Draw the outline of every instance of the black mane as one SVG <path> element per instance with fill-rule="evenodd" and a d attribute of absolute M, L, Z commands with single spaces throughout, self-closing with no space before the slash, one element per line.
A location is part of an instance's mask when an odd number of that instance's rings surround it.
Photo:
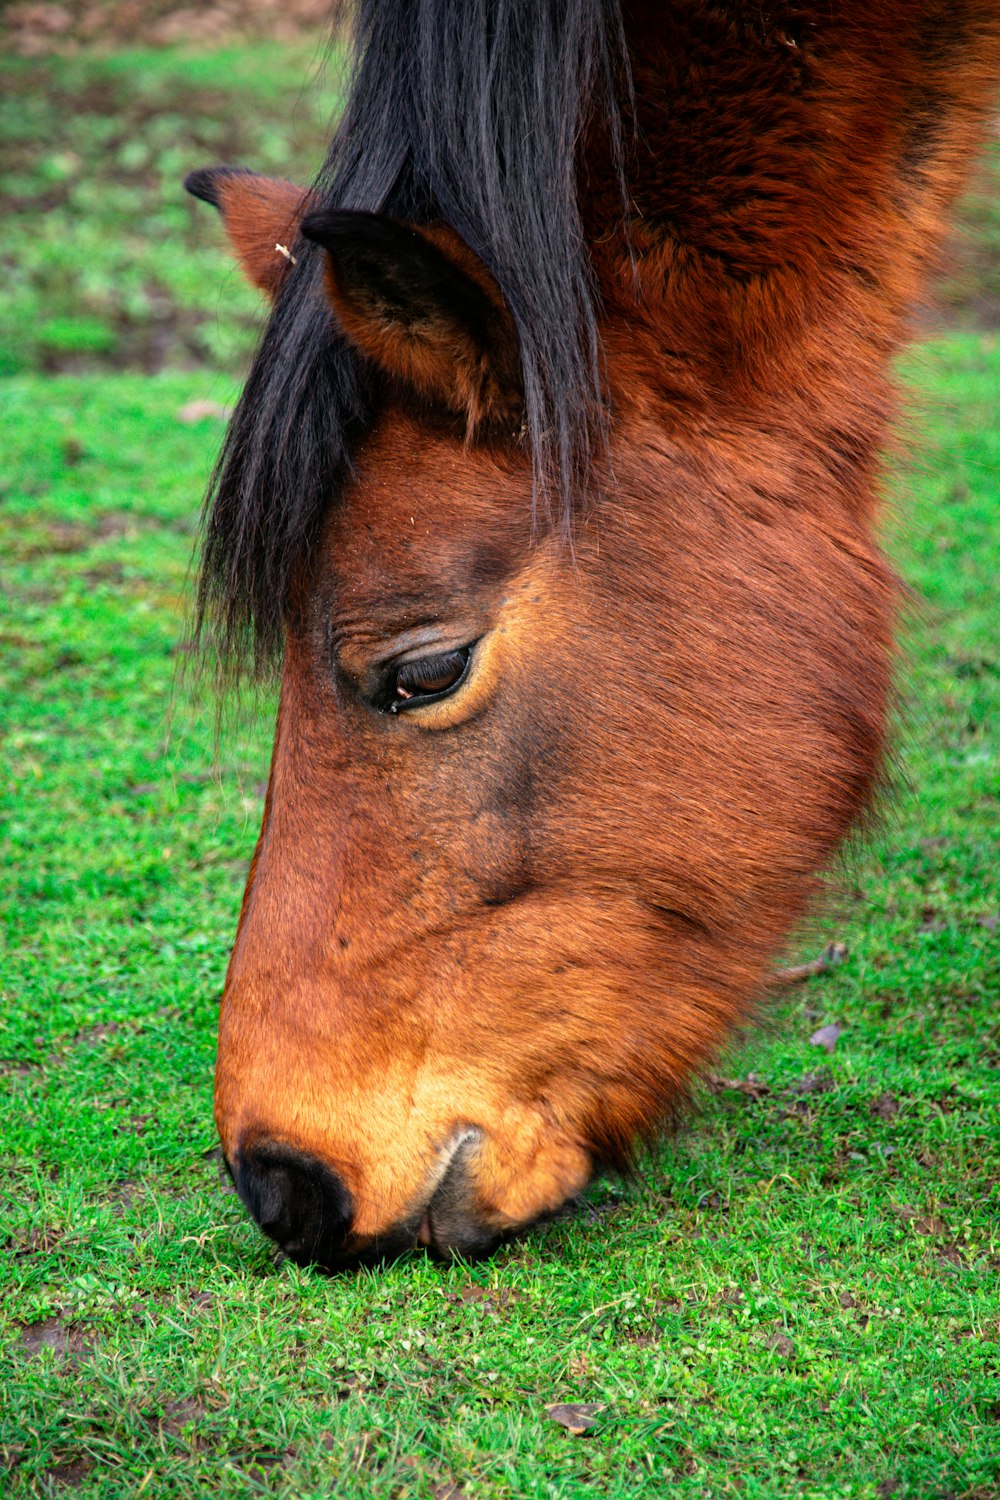
<path fill-rule="evenodd" d="M 577 198 L 577 144 L 591 110 L 603 109 L 614 148 L 618 139 L 616 89 L 627 73 L 618 0 L 359 0 L 354 8 L 356 63 L 347 105 L 316 186 L 329 204 L 384 213 L 420 222 L 441 219 L 455 228 L 490 268 L 505 296 L 519 332 L 528 422 L 538 492 L 557 496 L 564 516 L 602 426 L 601 375 L 595 288 Z M 377 394 L 359 359 L 334 330 L 319 288 L 323 252 L 300 238 L 296 258 L 259 346 L 212 479 L 205 510 L 197 627 L 230 663 L 265 670 L 280 652 L 291 568 L 315 541 L 323 515 L 349 467 L 351 447 L 371 419 Z"/>

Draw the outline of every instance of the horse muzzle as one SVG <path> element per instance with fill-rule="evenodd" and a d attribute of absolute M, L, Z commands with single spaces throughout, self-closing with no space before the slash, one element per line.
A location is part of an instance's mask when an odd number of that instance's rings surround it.
<path fill-rule="evenodd" d="M 259 1227 L 291 1260 L 333 1272 L 389 1262 L 420 1245 L 445 1260 L 456 1255 L 472 1260 L 489 1255 L 504 1237 L 500 1231 L 484 1222 L 476 1208 L 471 1172 L 483 1133 L 468 1127 L 457 1134 L 441 1154 L 437 1167 L 425 1189 L 422 1203 L 399 1222 L 374 1235 L 360 1236 L 353 1231 L 354 1207 L 350 1190 L 336 1171 L 309 1153 L 279 1142 L 263 1140 L 239 1149 L 229 1167 L 238 1195 Z"/>

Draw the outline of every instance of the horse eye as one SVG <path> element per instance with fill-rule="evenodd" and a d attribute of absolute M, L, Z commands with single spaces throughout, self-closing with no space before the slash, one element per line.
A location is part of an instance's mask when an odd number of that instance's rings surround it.
<path fill-rule="evenodd" d="M 453 691 L 465 677 L 471 655 L 471 647 L 463 647 L 444 653 L 405 663 L 396 670 L 390 707 L 393 712 L 412 707 L 443 696 Z"/>

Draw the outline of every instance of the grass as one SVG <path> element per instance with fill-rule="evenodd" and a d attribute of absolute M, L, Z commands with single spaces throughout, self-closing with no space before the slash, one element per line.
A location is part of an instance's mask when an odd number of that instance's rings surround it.
<path fill-rule="evenodd" d="M 0 257 L 6 303 L 0 334 L 0 373 L 138 368 L 151 371 L 180 364 L 235 370 L 242 369 L 260 323 L 259 301 L 224 255 L 214 214 L 182 192 L 182 178 L 193 168 L 223 160 L 308 182 L 318 168 L 337 99 L 334 70 L 326 71 L 320 46 L 256 43 L 201 55 L 167 50 L 3 62 L 0 76 L 0 205 L 5 227 Z"/>
<path fill-rule="evenodd" d="M 5 1495 L 383 1497 L 425 1500 L 636 1495 L 996 1500 L 1000 1493 L 1000 850 L 1000 654 L 993 587 L 1000 559 L 999 342 L 989 333 L 952 334 L 920 349 L 907 373 L 926 392 L 922 462 L 896 484 L 905 505 L 891 544 L 923 605 L 912 626 L 900 793 L 878 843 L 854 856 L 820 934 L 849 944 L 847 963 L 789 995 L 770 1029 L 732 1052 L 699 1115 L 631 1184 L 600 1183 L 580 1213 L 541 1229 L 481 1267 L 440 1267 L 417 1255 L 385 1271 L 332 1280 L 280 1265 L 220 1177 L 210 1110 L 215 1008 L 257 823 L 268 756 L 268 705 L 213 751 L 213 706 L 192 684 L 176 686 L 197 504 L 222 430 L 218 419 L 181 420 L 191 400 L 230 401 L 234 357 L 168 344 L 168 369 L 151 376 L 142 353 L 73 355 L 72 372 L 46 376 L 17 291 L 9 306 L 20 372 L 0 381 L 0 549 L 5 560 L 0 605 L 0 942 L 0 1489 Z M 199 78 L 214 90 L 238 61 L 151 54 L 165 109 Z M 227 324 L 209 229 L 191 327 L 219 318 L 235 351 L 247 330 Z M 301 53 L 262 84 L 251 130 L 277 115 Z M 121 66 L 72 58 L 46 67 L 68 94 Z M 573 1436 L 545 1411 L 555 1401 L 600 1407 L 587 1436 Z M 168 281 L 186 254 L 165 220 L 156 237 Z M 159 211 L 140 171 L 132 185 L 144 235 Z M 830 1057 L 808 1039 L 833 1020 L 845 1028 Z M 73 289 L 62 305 L 42 280 L 39 307 L 76 317 Z M 17 228 L 4 253 L 27 266 Z M 24 162 L 40 160 L 26 126 Z"/>

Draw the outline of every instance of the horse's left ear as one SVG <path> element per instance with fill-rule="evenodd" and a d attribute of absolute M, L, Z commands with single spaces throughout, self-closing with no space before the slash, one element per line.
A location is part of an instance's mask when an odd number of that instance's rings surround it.
<path fill-rule="evenodd" d="M 521 364 L 514 324 L 494 280 L 484 265 L 453 231 L 443 226 L 415 226 L 370 213 L 342 210 L 321 210 L 310 214 L 302 221 L 301 234 L 327 250 L 326 289 L 335 317 L 343 331 L 371 361 L 431 405 L 461 417 L 469 432 L 484 425 L 511 429 L 520 425 L 523 403 Z"/>
<path fill-rule="evenodd" d="M 299 221 L 309 206 L 309 193 L 287 180 L 268 178 L 238 167 L 220 166 L 191 172 L 185 179 L 183 187 L 194 196 L 213 205 L 220 211 L 229 238 L 248 279 L 272 300 L 276 297 L 293 258 L 292 246 L 298 234 Z"/>

